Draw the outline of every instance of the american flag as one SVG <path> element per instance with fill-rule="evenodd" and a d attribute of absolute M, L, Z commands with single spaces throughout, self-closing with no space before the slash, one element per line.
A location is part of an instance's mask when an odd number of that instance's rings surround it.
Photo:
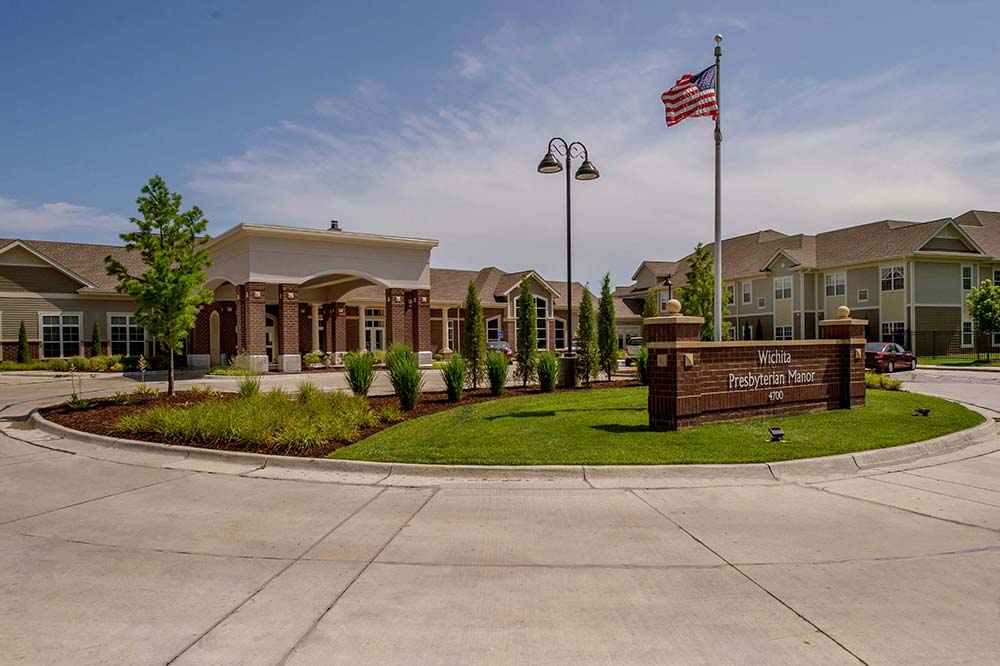
<path fill-rule="evenodd" d="M 710 116 L 716 120 L 719 111 L 716 95 L 716 67 L 713 65 L 696 75 L 686 74 L 681 77 L 672 88 L 662 94 L 661 98 L 666 108 L 666 126 L 672 126 L 689 117 L 699 117 Z"/>

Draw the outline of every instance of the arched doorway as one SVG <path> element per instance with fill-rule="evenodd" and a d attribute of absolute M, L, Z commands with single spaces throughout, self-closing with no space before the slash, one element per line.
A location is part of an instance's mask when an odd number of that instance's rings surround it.
<path fill-rule="evenodd" d="M 216 366 L 221 365 L 221 350 L 220 327 L 220 316 L 218 311 L 213 311 L 210 316 L 209 320 L 210 352 L 210 366 Z"/>

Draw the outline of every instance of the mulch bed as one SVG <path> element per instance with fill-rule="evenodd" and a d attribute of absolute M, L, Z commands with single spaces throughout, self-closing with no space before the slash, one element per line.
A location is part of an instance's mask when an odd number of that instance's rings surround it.
<path fill-rule="evenodd" d="M 105 436 L 122 436 L 113 430 L 114 426 L 124 414 L 167 404 L 183 407 L 207 400 L 230 400 L 238 398 L 235 393 L 223 393 L 210 397 L 192 391 L 180 391 L 171 397 L 164 394 L 155 396 L 133 396 L 135 403 L 127 405 L 117 404 L 112 397 L 89 399 L 89 406 L 82 409 L 71 409 L 65 403 L 39 410 L 46 419 L 68 428 Z M 460 403 L 450 403 L 444 391 L 424 392 L 416 408 L 409 412 L 402 412 L 404 421 L 453 408 L 498 399 L 482 388 L 477 390 L 465 389 Z M 201 441 L 175 442 L 174 443 L 204 448 L 268 454 L 273 452 L 266 447 L 232 445 Z M 335 450 L 354 443 L 335 442 L 306 451 L 283 453 L 301 457 L 323 457 Z M 589 390 L 631 387 L 638 386 L 634 380 L 595 381 Z M 367 400 L 374 411 L 384 407 L 399 407 L 396 396 L 372 396 Z M 538 387 L 507 387 L 500 398 L 541 394 Z M 374 427 L 360 431 L 355 441 L 359 441 L 395 424 L 382 423 Z M 156 434 L 148 433 L 133 433 L 128 435 L 129 439 L 162 443 Z M 556 388 L 554 393 L 588 390 L 588 388 Z"/>

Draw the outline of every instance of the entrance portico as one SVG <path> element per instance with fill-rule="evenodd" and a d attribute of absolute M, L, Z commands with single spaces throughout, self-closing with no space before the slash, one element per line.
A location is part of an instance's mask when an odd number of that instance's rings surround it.
<path fill-rule="evenodd" d="M 430 253 L 436 240 L 242 223 L 210 241 L 207 247 L 213 262 L 206 285 L 215 291 L 216 301 L 199 314 L 191 340 L 190 365 L 204 367 L 210 365 L 214 348 L 229 356 L 239 355 L 256 370 L 300 371 L 302 352 L 321 351 L 334 354 L 365 346 L 364 330 L 352 336 L 347 324 L 351 314 L 364 327 L 365 313 L 346 307 L 344 296 L 361 287 L 379 287 L 385 293 L 381 347 L 398 343 L 411 345 L 415 351 L 430 356 Z M 212 312 L 227 313 L 230 306 L 235 318 L 221 319 L 222 326 L 212 327 Z M 226 335 L 225 324 L 235 324 L 235 335 Z"/>

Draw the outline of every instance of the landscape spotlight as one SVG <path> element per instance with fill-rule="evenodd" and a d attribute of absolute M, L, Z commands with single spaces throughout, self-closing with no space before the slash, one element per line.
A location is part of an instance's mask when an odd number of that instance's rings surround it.
<path fill-rule="evenodd" d="M 780 427 L 769 427 L 768 431 L 771 437 L 770 442 L 781 442 L 785 435 L 784 430 Z"/>
<path fill-rule="evenodd" d="M 930 410 L 929 408 L 921 407 L 915 407 L 914 415 L 924 416 L 925 417 L 929 416 Z"/>

